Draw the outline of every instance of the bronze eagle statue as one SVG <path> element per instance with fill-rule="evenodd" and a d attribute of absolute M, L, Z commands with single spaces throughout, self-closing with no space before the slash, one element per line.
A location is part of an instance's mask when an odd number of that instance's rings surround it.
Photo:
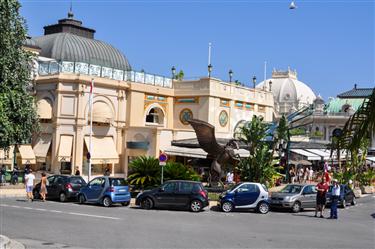
<path fill-rule="evenodd" d="M 187 121 L 193 128 L 196 134 L 199 144 L 204 151 L 208 153 L 207 157 L 213 159 L 211 166 L 210 173 L 211 174 L 210 185 L 219 183 L 221 178 L 223 174 L 221 167 L 224 163 L 229 163 L 233 164 L 235 161 L 239 161 L 240 158 L 238 154 L 234 152 L 234 149 L 239 149 L 239 146 L 236 140 L 234 139 L 229 140 L 226 145 L 220 145 L 217 141 L 215 135 L 215 127 L 212 125 L 204 121 L 196 119 L 191 119 Z"/>

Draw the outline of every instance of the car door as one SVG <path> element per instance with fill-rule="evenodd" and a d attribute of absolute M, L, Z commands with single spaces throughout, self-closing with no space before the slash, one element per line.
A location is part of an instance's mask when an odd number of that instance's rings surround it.
<path fill-rule="evenodd" d="M 237 207 L 244 206 L 248 206 L 254 204 L 258 198 L 260 193 L 260 191 L 257 185 L 249 183 L 245 183 L 238 187 L 235 191 L 234 200 L 236 208 Z"/>
<path fill-rule="evenodd" d="M 178 182 L 168 182 L 164 184 L 155 195 L 156 201 L 156 205 L 160 207 L 173 207 L 177 206 L 177 205 L 175 198 L 176 194 L 177 196 L 178 186 Z"/>
<path fill-rule="evenodd" d="M 55 180 L 55 176 L 51 176 L 47 177 L 47 186 L 46 184 L 47 192 L 47 198 L 53 198 L 53 190 L 52 185 L 53 185 Z"/>
<path fill-rule="evenodd" d="M 63 186 L 64 182 L 64 178 L 61 176 L 55 176 L 54 180 L 52 184 L 48 184 L 50 185 L 50 192 L 48 193 L 50 198 L 58 198 L 61 190 Z"/>
<path fill-rule="evenodd" d="M 191 194 L 192 196 L 193 192 L 194 183 L 188 182 L 180 182 L 179 184 L 179 188 L 175 196 L 175 198 L 176 206 L 181 207 L 186 207 L 190 202 Z"/>
<path fill-rule="evenodd" d="M 311 185 L 306 185 L 308 186 L 305 186 L 302 192 L 301 201 L 302 207 L 307 208 L 315 207 L 316 199 L 316 191 L 315 186 Z"/>
<path fill-rule="evenodd" d="M 105 179 L 102 177 L 98 177 L 96 178 L 95 178 L 91 181 L 89 183 L 87 187 L 87 193 L 86 191 L 87 200 L 90 201 L 94 201 L 98 200 L 101 196 L 102 192 L 104 191 L 105 183 Z"/>

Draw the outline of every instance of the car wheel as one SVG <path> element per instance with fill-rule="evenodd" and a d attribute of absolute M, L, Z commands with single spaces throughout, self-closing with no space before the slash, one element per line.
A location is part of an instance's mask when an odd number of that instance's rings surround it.
<path fill-rule="evenodd" d="M 86 201 L 86 199 L 84 195 L 82 194 L 78 196 L 78 201 L 80 204 L 84 204 Z"/>
<path fill-rule="evenodd" d="M 201 211 L 202 207 L 202 202 L 198 200 L 193 200 L 190 205 L 190 210 L 193 212 L 197 212 Z"/>
<path fill-rule="evenodd" d="M 292 207 L 292 211 L 295 213 L 298 213 L 301 209 L 301 204 L 299 202 L 295 202 Z"/>
<path fill-rule="evenodd" d="M 66 194 L 63 192 L 61 192 L 59 196 L 60 203 L 61 202 L 65 202 L 67 199 Z"/>
<path fill-rule="evenodd" d="M 120 204 L 124 205 L 122 206 L 129 206 L 130 202 L 124 202 Z"/>
<path fill-rule="evenodd" d="M 357 204 L 356 197 L 355 199 L 354 195 L 351 203 L 352 206 L 353 204 L 353 206 Z"/>
<path fill-rule="evenodd" d="M 344 198 L 341 202 L 341 206 L 340 204 L 341 208 L 346 208 L 346 201 Z"/>
<path fill-rule="evenodd" d="M 268 204 L 265 202 L 261 202 L 258 206 L 258 212 L 262 214 L 265 214 L 269 212 L 269 204 Z"/>
<path fill-rule="evenodd" d="M 232 211 L 233 209 L 233 204 L 230 202 L 224 202 L 222 205 L 221 210 L 222 208 L 222 211 L 227 213 Z"/>
<path fill-rule="evenodd" d="M 144 198 L 146 199 L 142 199 L 140 205 L 142 209 L 152 209 L 153 207 L 153 201 L 149 198 Z"/>
<path fill-rule="evenodd" d="M 103 206 L 108 207 L 110 207 L 112 203 L 112 201 L 110 197 L 107 196 L 103 198 Z"/>

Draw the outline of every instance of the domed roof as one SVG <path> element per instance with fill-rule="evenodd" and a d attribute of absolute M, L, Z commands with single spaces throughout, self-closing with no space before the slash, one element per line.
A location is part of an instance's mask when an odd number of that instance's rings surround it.
<path fill-rule="evenodd" d="M 41 48 L 40 56 L 42 56 L 55 59 L 60 61 L 83 62 L 116 69 L 125 70 L 131 70 L 131 66 L 126 58 L 119 50 L 104 42 L 97 40 L 84 37 L 69 33 L 55 33 L 33 38 L 37 46 Z"/>
<path fill-rule="evenodd" d="M 264 88 L 264 81 L 257 85 L 257 88 L 262 88 L 269 89 L 269 83 L 271 80 L 272 84 L 271 89 L 274 96 L 275 101 L 279 104 L 288 103 L 295 104 L 294 107 L 299 108 L 306 105 L 312 104 L 317 97 L 309 86 L 302 82 L 297 80 L 297 72 L 289 70 L 285 72 L 279 71 L 273 71 L 271 79 L 266 79 L 266 85 Z"/>

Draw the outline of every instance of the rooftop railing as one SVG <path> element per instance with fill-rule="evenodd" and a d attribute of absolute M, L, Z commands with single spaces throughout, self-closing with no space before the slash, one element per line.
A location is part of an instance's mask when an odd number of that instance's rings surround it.
<path fill-rule="evenodd" d="M 38 71 L 39 75 L 50 75 L 60 73 L 72 73 L 88 75 L 105 78 L 124 81 L 128 81 L 169 88 L 172 88 L 172 80 L 173 79 L 153 74 L 148 74 L 144 72 L 130 71 L 125 71 L 107 67 L 103 67 L 98 65 L 80 62 L 75 62 L 63 61 L 59 62 L 51 60 L 53 61 L 38 61 L 39 66 Z"/>

